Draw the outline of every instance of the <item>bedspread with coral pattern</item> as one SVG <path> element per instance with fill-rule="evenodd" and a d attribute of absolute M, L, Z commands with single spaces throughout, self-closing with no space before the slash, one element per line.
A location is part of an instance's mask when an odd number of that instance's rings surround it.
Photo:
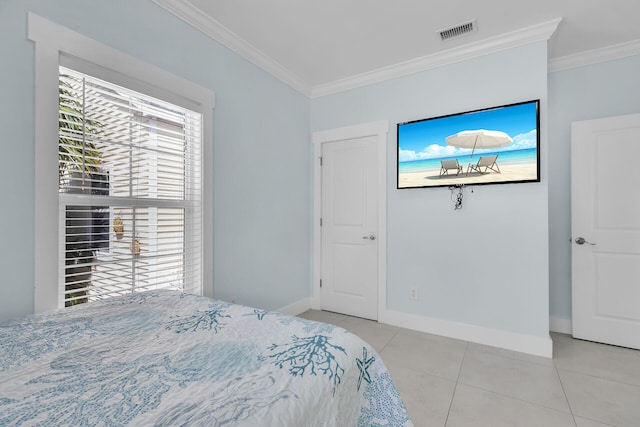
<path fill-rule="evenodd" d="M 377 353 L 363 340 L 339 327 L 197 296 L 168 291 L 151 291 L 101 301 L 0 323 L 0 426 L 54 426 L 61 425 L 102 426 L 279 426 L 412 426 L 411 422 L 389 374 Z"/>

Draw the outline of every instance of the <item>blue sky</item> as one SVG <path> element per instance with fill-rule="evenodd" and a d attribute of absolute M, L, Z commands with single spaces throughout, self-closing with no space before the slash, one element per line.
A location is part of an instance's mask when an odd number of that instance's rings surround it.
<path fill-rule="evenodd" d="M 536 101 L 522 104 L 445 117 L 436 118 L 411 123 L 401 124 L 398 128 L 399 152 L 399 161 L 406 161 L 441 158 L 459 155 L 468 154 L 471 150 L 447 146 L 445 138 L 463 130 L 474 130 L 479 129 L 503 131 L 513 138 L 514 143 L 502 148 L 502 151 L 536 147 L 537 138 L 536 131 Z"/>

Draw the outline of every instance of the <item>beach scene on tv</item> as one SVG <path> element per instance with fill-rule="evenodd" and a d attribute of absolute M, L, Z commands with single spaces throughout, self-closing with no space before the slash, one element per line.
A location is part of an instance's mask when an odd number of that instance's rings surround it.
<path fill-rule="evenodd" d="M 538 181 L 538 101 L 521 103 L 465 113 L 398 124 L 398 188 L 483 184 L 531 181 Z"/>

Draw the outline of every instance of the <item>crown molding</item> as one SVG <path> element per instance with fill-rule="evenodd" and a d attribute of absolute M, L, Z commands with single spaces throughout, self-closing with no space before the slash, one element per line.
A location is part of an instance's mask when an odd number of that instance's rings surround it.
<path fill-rule="evenodd" d="M 555 72 L 580 67 L 640 54 L 640 39 L 583 52 L 575 54 L 569 55 L 563 57 L 553 58 L 549 60 L 548 68 L 549 72 Z"/>
<path fill-rule="evenodd" d="M 311 99 L 391 79 L 440 67 L 457 62 L 540 41 L 548 40 L 553 34 L 562 20 L 562 17 L 508 33 L 502 34 L 434 54 L 414 59 L 378 69 L 351 77 L 313 87 L 311 91 Z"/>
<path fill-rule="evenodd" d="M 259 67 L 311 99 L 379 82 L 420 72 L 488 54 L 548 39 L 553 35 L 563 18 L 558 18 L 508 33 L 502 34 L 434 54 L 410 60 L 343 79 L 312 87 L 302 79 L 206 14 L 187 0 L 151 0 L 156 4 Z"/>
<path fill-rule="evenodd" d="M 187 0 L 152 0 L 153 2 L 205 34 L 272 75 L 309 98 L 311 91 L 310 85 L 281 65 L 214 19 L 192 4 Z"/>

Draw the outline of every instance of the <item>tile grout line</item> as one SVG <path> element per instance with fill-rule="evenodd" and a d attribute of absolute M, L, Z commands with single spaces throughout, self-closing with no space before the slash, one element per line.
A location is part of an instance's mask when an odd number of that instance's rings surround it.
<path fill-rule="evenodd" d="M 589 372 L 582 369 L 574 369 L 571 367 L 557 367 L 554 360 L 554 365 L 558 369 L 566 372 L 590 377 L 602 380 L 627 385 L 636 388 L 640 388 L 640 382 L 633 382 L 625 381 L 624 379 L 614 378 L 606 374 L 601 374 Z M 612 349 L 630 350 L 639 354 L 640 354 L 640 350 L 630 349 L 613 345 L 578 339 L 568 336 L 571 341 L 580 342 L 594 345 L 595 346 L 601 346 L 605 348 L 607 353 L 603 357 L 609 357 L 609 353 L 614 353 L 618 351 Z"/>
<path fill-rule="evenodd" d="M 568 373 L 579 375 L 613 383 L 624 385 L 640 389 L 640 384 L 633 383 L 600 375 L 593 374 L 578 370 L 574 370 L 569 368 L 555 368 L 562 370 Z"/>
<path fill-rule="evenodd" d="M 379 354 L 381 358 L 383 357 L 380 354 L 389 344 L 397 335 L 399 333 L 400 329 L 396 329 L 390 339 L 384 344 L 377 353 Z"/>
<path fill-rule="evenodd" d="M 461 385 L 478 390 L 480 390 L 498 396 L 511 400 L 519 402 L 549 411 L 554 411 L 560 413 L 569 415 L 573 418 L 574 416 L 569 406 L 570 411 L 568 412 L 555 408 L 537 403 L 532 402 L 528 400 L 510 395 L 499 392 L 476 385 L 468 384 L 462 382 Z"/>
<path fill-rule="evenodd" d="M 515 357 L 509 357 L 503 354 L 498 354 L 484 351 L 484 353 L 495 358 L 508 360 L 516 363 L 533 365 L 551 369 L 552 367 L 556 376 L 560 382 L 561 387 L 569 412 L 555 407 L 512 395 L 481 386 L 476 384 L 461 382 L 461 384 L 470 387 L 520 402 L 546 409 L 571 415 L 573 417 L 570 406 L 568 403 L 568 399 L 564 390 L 556 367 L 554 362 L 551 366 L 539 363 L 529 360 L 522 359 Z M 466 357 L 468 353 L 464 356 Z"/>
<path fill-rule="evenodd" d="M 467 354 L 467 350 L 469 345 L 469 341 L 465 341 L 465 346 L 463 356 L 457 373 L 456 380 L 454 388 L 449 405 L 447 412 L 444 425 L 443 427 L 447 426 L 449 418 L 458 387 L 460 376 L 465 359 Z"/>
<path fill-rule="evenodd" d="M 574 423 L 574 426 L 577 427 L 577 422 L 575 418 L 575 414 L 573 413 L 573 409 L 571 404 L 568 398 L 562 378 L 559 373 L 559 370 L 554 360 L 553 364 L 556 374 L 560 383 L 561 387 L 563 393 L 568 407 Z"/>

